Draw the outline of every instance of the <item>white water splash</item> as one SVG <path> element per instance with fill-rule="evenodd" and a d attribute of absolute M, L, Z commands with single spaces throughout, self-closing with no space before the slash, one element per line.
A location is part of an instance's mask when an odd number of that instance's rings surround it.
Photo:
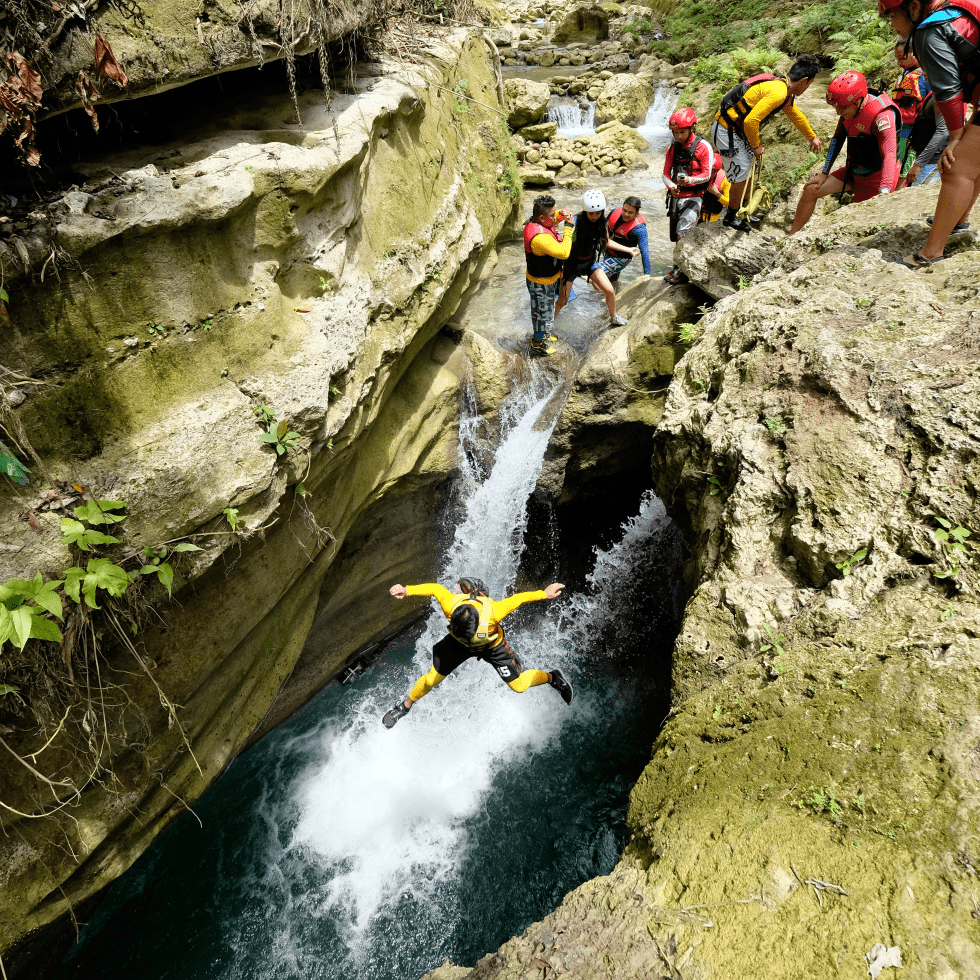
<path fill-rule="evenodd" d="M 390 731 L 381 726 L 381 715 L 406 693 L 417 676 L 429 669 L 432 645 L 446 634 L 441 610 L 431 617 L 410 671 L 352 700 L 349 716 L 326 723 L 320 733 L 320 757 L 292 793 L 300 815 L 287 851 L 291 862 L 315 864 L 322 914 L 345 924 L 349 949 L 370 944 L 364 932 L 381 909 L 408 894 L 424 902 L 455 871 L 467 849 L 464 820 L 478 812 L 501 760 L 541 751 L 561 728 L 566 707 L 554 691 L 544 686 L 517 698 L 484 663 L 467 662 Z M 548 397 L 524 399 L 524 411 L 499 448 L 491 474 L 468 499 L 465 520 L 458 526 L 441 581 L 449 586 L 465 573 L 484 578 L 495 596 L 510 592 L 523 544 L 526 502 L 535 482 L 560 405 Z"/>
<path fill-rule="evenodd" d="M 548 120 L 558 123 L 558 134 L 569 137 L 591 134 L 595 131 L 594 118 L 595 105 L 590 101 L 584 109 L 575 101 L 557 103 L 548 108 Z"/>
<path fill-rule="evenodd" d="M 672 139 L 667 123 L 677 101 L 678 94 L 676 89 L 663 85 L 656 90 L 653 103 L 649 108 L 644 122 L 638 129 L 641 135 L 651 144 L 651 148 L 657 150 L 664 150 L 669 144 Z"/>

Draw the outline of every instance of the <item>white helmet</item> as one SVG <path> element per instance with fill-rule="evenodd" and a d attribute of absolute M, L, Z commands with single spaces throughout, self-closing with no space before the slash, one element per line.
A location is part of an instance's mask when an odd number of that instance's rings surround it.
<path fill-rule="evenodd" d="M 587 211 L 594 212 L 605 211 L 606 203 L 603 193 L 598 190 L 588 190 L 583 195 L 583 203 Z"/>

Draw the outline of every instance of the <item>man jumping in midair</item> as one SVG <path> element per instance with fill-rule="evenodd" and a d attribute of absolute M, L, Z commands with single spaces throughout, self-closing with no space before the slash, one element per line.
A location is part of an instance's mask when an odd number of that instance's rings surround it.
<path fill-rule="evenodd" d="M 489 663 L 508 686 L 517 693 L 523 693 L 529 688 L 545 684 L 554 687 L 566 703 L 571 704 L 574 690 L 558 668 L 548 672 L 534 669 L 524 670 L 504 637 L 501 620 L 526 602 L 556 598 L 565 587 L 555 582 L 542 591 L 518 593 L 498 602 L 487 597 L 487 586 L 479 579 L 464 576 L 458 581 L 455 594 L 438 584 L 425 584 L 406 587 L 398 584 L 391 587 L 390 594 L 399 600 L 411 596 L 435 596 L 449 622 L 449 634 L 434 645 L 432 652 L 433 663 L 428 673 L 418 679 L 407 697 L 383 715 L 383 724 L 390 729 L 410 710 L 414 703 L 443 681 L 446 676 L 472 656 Z"/>

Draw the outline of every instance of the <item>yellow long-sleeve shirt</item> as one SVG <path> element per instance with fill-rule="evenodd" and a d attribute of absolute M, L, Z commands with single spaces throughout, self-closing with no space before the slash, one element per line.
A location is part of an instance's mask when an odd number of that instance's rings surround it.
<path fill-rule="evenodd" d="M 573 240 L 572 227 L 566 226 L 563 233 L 563 239 L 559 243 L 551 234 L 539 234 L 534 236 L 531 241 L 531 251 L 537 255 L 547 255 L 562 260 L 569 258 Z M 561 276 L 561 270 L 554 275 L 546 278 L 538 278 L 526 273 L 527 280 L 541 284 L 550 284 L 556 282 Z"/>
<path fill-rule="evenodd" d="M 749 145 L 754 149 L 760 145 L 760 127 L 763 121 L 785 101 L 788 95 L 786 83 L 780 78 L 750 86 L 743 97 L 744 102 L 752 108 L 741 126 Z M 791 100 L 782 110 L 801 134 L 809 141 L 816 137 L 804 113 Z M 726 113 L 718 112 L 715 119 L 727 128 L 737 118 L 733 108 Z"/>
<path fill-rule="evenodd" d="M 503 633 L 499 622 L 524 603 L 546 599 L 548 595 L 542 590 L 538 591 L 518 593 L 503 600 L 492 600 L 492 611 L 488 634 L 492 639 L 491 647 L 497 646 L 503 639 Z M 406 591 L 408 596 L 430 596 L 436 598 L 447 618 L 450 619 L 453 609 L 453 594 L 439 583 L 406 586 Z"/>

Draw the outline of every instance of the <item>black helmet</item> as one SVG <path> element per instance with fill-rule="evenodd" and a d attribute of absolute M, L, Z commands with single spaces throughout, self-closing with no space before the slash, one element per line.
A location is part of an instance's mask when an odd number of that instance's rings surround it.
<path fill-rule="evenodd" d="M 469 576 L 459 578 L 458 583 L 461 590 L 469 594 L 478 593 L 488 596 L 488 588 L 485 582 L 481 579 Z"/>

